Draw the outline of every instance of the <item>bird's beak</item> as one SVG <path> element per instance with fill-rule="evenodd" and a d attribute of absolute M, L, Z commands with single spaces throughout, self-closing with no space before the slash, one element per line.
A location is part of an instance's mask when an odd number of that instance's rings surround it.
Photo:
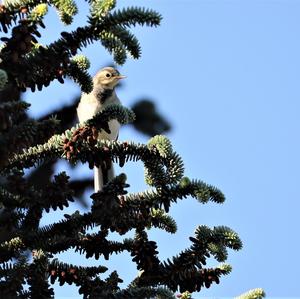
<path fill-rule="evenodd" d="M 118 75 L 114 77 L 117 79 L 123 79 L 127 77 L 123 75 L 122 75 Z"/>

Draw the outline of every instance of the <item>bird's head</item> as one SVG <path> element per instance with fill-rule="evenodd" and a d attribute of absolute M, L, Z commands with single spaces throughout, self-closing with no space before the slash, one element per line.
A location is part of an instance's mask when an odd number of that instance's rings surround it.
<path fill-rule="evenodd" d="M 102 69 L 94 76 L 93 82 L 94 84 L 103 86 L 103 87 L 108 89 L 112 89 L 118 84 L 119 80 L 125 78 L 125 76 L 121 75 L 120 75 L 119 71 L 115 69 L 112 67 L 106 67 Z"/>

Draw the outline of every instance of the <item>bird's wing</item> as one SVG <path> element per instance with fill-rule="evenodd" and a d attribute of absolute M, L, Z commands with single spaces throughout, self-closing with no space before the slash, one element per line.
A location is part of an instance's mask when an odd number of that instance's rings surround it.
<path fill-rule="evenodd" d="M 87 120 L 92 118 L 100 109 L 100 105 L 96 98 L 92 95 L 88 94 L 83 96 L 82 97 L 77 109 L 78 118 L 80 123 L 87 121 Z"/>

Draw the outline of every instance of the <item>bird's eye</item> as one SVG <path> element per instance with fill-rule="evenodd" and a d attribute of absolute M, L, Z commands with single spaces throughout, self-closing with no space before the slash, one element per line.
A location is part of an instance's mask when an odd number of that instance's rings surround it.
<path fill-rule="evenodd" d="M 107 73 L 106 76 L 107 78 L 111 77 L 111 74 Z"/>

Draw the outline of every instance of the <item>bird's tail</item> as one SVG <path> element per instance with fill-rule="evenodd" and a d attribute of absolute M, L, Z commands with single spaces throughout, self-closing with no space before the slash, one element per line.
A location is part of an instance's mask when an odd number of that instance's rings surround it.
<path fill-rule="evenodd" d="M 103 185 L 110 181 L 114 178 L 114 169 L 112 163 L 111 166 L 109 169 L 107 169 L 105 174 L 103 174 L 103 171 L 101 167 L 98 167 L 94 166 L 94 186 L 95 192 L 101 191 L 103 189 Z"/>
<path fill-rule="evenodd" d="M 103 175 L 101 167 L 98 167 L 94 166 L 94 186 L 95 192 L 101 191 L 103 187 Z"/>

